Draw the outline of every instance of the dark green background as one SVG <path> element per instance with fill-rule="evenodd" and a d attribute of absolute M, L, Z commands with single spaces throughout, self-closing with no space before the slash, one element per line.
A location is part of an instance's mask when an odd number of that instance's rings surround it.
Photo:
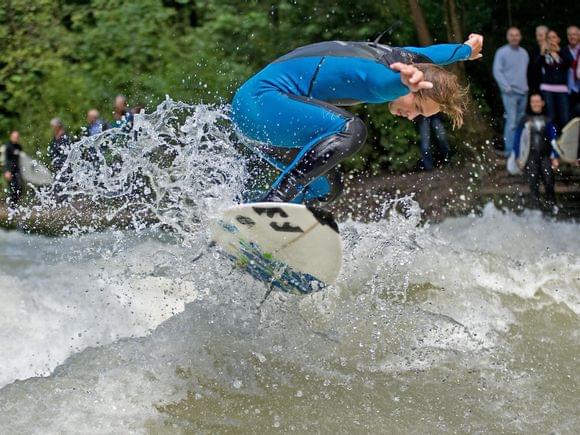
<path fill-rule="evenodd" d="M 86 110 L 97 106 L 105 118 L 110 118 L 112 99 L 117 92 L 127 94 L 131 105 L 142 105 L 151 110 L 166 96 L 193 103 L 228 101 L 239 84 L 276 57 L 300 45 L 328 39 L 359 40 L 371 39 L 397 21 L 401 22 L 384 41 L 397 45 L 409 45 L 418 43 L 407 0 L 306 1 L 150 0 L 0 0 L 0 135 L 3 141 L 11 129 L 19 129 L 23 135 L 23 144 L 28 151 L 44 150 L 50 137 L 48 122 L 54 116 L 61 116 L 71 131 L 76 131 L 84 122 Z M 477 32 L 485 35 L 485 59 L 465 65 L 475 102 L 476 119 L 486 126 L 486 138 L 469 138 L 469 128 L 452 134 L 458 157 L 472 155 L 475 149 L 465 143 L 482 142 L 497 135 L 501 114 L 497 91 L 490 73 L 494 50 L 504 43 L 505 30 L 511 16 L 513 24 L 521 26 L 526 47 L 532 47 L 535 25 L 546 24 L 557 30 L 565 41 L 565 29 L 580 12 L 579 1 L 459 1 L 455 2 L 464 33 Z M 413 123 L 391 117 L 383 105 L 356 108 L 370 126 L 369 141 L 362 155 L 350 162 L 350 166 L 397 171 L 408 170 L 415 166 L 419 156 Z M 430 31 L 437 42 L 447 42 L 448 36 L 444 1 L 420 1 Z"/>

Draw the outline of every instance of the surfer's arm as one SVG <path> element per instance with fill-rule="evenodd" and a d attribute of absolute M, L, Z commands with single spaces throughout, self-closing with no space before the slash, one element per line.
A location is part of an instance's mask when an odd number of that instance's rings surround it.
<path fill-rule="evenodd" d="M 374 90 L 373 91 L 375 99 L 373 102 L 388 102 L 393 101 L 400 97 L 408 94 L 411 90 L 403 83 L 401 75 L 398 71 L 388 68 L 385 69 L 387 70 L 380 73 L 382 74 L 373 76 L 375 83 L 369 88 Z"/>
<path fill-rule="evenodd" d="M 424 73 L 414 66 L 401 63 L 393 63 L 387 71 L 382 73 L 371 88 L 376 89 L 376 100 L 380 102 L 387 102 L 392 101 L 411 92 L 416 92 L 422 89 L 429 89 L 433 87 L 433 84 L 424 80 Z"/>
<path fill-rule="evenodd" d="M 446 65 L 460 61 L 472 60 L 482 57 L 481 51 L 483 46 L 483 36 L 476 34 L 471 34 L 466 42 L 462 44 L 438 44 L 425 47 L 404 47 L 407 49 L 415 53 L 423 55 L 430 59 L 434 63 L 440 65 Z"/>

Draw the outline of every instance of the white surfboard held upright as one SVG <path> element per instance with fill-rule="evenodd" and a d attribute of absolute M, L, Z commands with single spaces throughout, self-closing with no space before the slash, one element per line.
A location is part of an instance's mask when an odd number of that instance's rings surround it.
<path fill-rule="evenodd" d="M 330 213 L 303 205 L 283 203 L 252 203 L 235 206 L 229 209 L 212 226 L 213 239 L 227 254 L 237 266 L 247 271 L 255 278 L 284 291 L 307 293 L 320 289 L 335 282 L 340 270 L 342 258 L 341 251 L 341 241 L 336 224 Z"/>
<path fill-rule="evenodd" d="M 27 155 L 24 151 L 20 151 L 19 156 L 19 162 L 23 180 L 28 183 L 40 186 L 45 185 L 50 185 L 53 181 L 53 176 L 49 169 L 44 166 L 43 164 Z M 4 167 L 5 161 L 5 146 L 0 146 L 0 166 Z"/>

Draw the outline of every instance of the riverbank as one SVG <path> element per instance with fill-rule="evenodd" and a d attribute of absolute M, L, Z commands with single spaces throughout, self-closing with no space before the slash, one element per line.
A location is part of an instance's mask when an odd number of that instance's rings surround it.
<path fill-rule="evenodd" d="M 363 221 L 380 220 L 385 214 L 384 204 L 388 200 L 411 196 L 421 207 L 423 219 L 438 223 L 447 217 L 464 215 L 479 212 L 486 203 L 493 202 L 499 208 L 507 208 L 517 212 L 529 207 L 529 187 L 522 176 L 512 176 L 507 173 L 503 159 L 495 159 L 484 163 L 472 163 L 459 166 L 450 165 L 430 172 L 420 172 L 374 176 L 347 176 L 344 194 L 331 208 L 339 220 L 353 219 Z M 98 230 L 113 226 L 125 228 L 131 223 L 131 214 L 128 210 L 111 218 L 104 207 L 80 200 L 64 208 L 48 210 L 35 209 L 31 202 L 28 213 L 11 212 L 4 204 L 0 205 L 0 227 L 53 236 L 68 232 L 77 227 Z M 562 219 L 580 218 L 580 169 L 565 165 L 558 170 L 556 188 L 559 209 L 555 216 Z"/>
<path fill-rule="evenodd" d="M 411 196 L 421 206 L 423 219 L 438 223 L 447 217 L 464 215 L 479 212 L 485 204 L 492 202 L 499 208 L 505 208 L 518 212 L 530 207 L 530 189 L 523 176 L 510 176 L 505 167 L 505 160 L 496 157 L 485 163 L 472 163 L 461 166 L 448 166 L 429 172 L 417 172 L 405 174 L 360 177 L 348 179 L 345 184 L 345 192 L 332 210 L 342 219 L 348 218 L 365 221 L 379 219 L 385 214 L 384 206 L 385 200 Z M 545 207 L 543 211 L 563 219 L 580 218 L 580 169 L 565 165 L 556 172 L 556 191 L 558 210 L 554 211 Z"/>

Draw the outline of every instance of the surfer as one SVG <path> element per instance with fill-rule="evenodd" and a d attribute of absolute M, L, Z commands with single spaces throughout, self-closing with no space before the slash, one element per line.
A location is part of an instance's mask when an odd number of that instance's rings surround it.
<path fill-rule="evenodd" d="M 359 117 L 339 107 L 363 103 L 389 103 L 389 110 L 393 115 L 414 119 L 417 115 L 430 116 L 443 111 L 450 117 L 455 127 L 461 127 L 467 99 L 467 90 L 460 85 L 457 77 L 440 66 L 455 62 L 480 58 L 483 42 L 482 35 L 471 34 L 465 44 L 443 44 L 424 47 L 392 47 L 375 42 L 347 42 L 335 41 L 318 43 L 298 48 L 273 62 L 243 84 L 237 92 L 232 102 L 232 119 L 242 133 L 251 139 L 267 143 L 266 158 L 282 172 L 260 200 L 268 202 L 303 202 L 314 200 L 328 202 L 340 195 L 341 185 L 337 165 L 360 150 L 366 139 L 366 126 Z"/>

